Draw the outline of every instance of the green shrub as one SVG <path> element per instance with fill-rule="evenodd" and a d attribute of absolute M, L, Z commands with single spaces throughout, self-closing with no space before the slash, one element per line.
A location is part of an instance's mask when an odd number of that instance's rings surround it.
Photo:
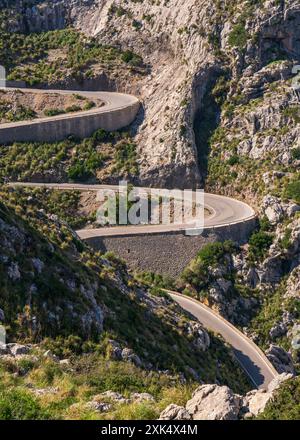
<path fill-rule="evenodd" d="M 239 47 L 237 48 L 242 49 L 246 44 L 249 37 L 249 36 L 245 28 L 245 27 L 244 23 L 239 23 L 235 25 L 233 29 L 230 33 L 228 38 L 228 42 L 230 46 L 235 47 Z"/>
<path fill-rule="evenodd" d="M 49 418 L 47 412 L 43 409 L 41 407 L 37 400 L 32 395 L 25 391 L 16 389 L 10 390 L 9 389 L 0 391 L 0 420 L 30 420 L 45 419 Z"/>
<path fill-rule="evenodd" d="M 287 381 L 281 385 L 280 389 L 276 391 L 274 397 L 268 403 L 263 413 L 258 416 L 257 419 L 270 420 L 300 420 L 300 381 L 299 377 L 296 377 Z"/>
<path fill-rule="evenodd" d="M 68 173 L 68 178 L 75 181 L 82 181 L 87 179 L 91 176 L 91 172 L 87 169 L 84 163 L 78 162 L 77 162 L 69 168 Z"/>
<path fill-rule="evenodd" d="M 274 236 L 269 233 L 260 230 L 260 231 L 253 233 L 250 238 L 249 243 L 249 253 L 251 257 L 257 260 L 261 259 L 263 258 L 270 247 L 273 241 L 273 237 Z"/>
<path fill-rule="evenodd" d="M 232 241 L 227 241 L 223 242 L 218 242 L 210 243 L 203 247 L 197 256 L 183 272 L 181 276 L 183 281 L 187 282 L 197 289 L 197 291 L 204 291 L 211 281 L 209 277 L 208 269 L 222 262 L 223 262 L 225 254 L 230 254 L 236 251 L 236 247 Z"/>
<path fill-rule="evenodd" d="M 116 166 L 116 170 L 120 172 L 122 170 L 132 175 L 136 175 L 138 172 L 137 161 L 136 146 L 134 143 L 125 141 L 117 145 L 115 154 Z"/>
<path fill-rule="evenodd" d="M 228 165 L 232 166 L 238 164 L 239 162 L 239 156 L 235 154 L 231 156 L 227 161 Z"/>
<path fill-rule="evenodd" d="M 287 185 L 285 192 L 286 197 L 293 200 L 297 203 L 300 203 L 300 180 L 296 180 L 291 182 Z"/>
<path fill-rule="evenodd" d="M 89 101 L 85 103 L 83 107 L 83 110 L 87 111 L 95 107 L 96 105 L 93 101 Z"/>
<path fill-rule="evenodd" d="M 57 115 L 64 114 L 65 112 L 65 110 L 61 109 L 47 109 L 44 111 L 44 115 L 50 117 L 56 116 Z"/>
<path fill-rule="evenodd" d="M 293 160 L 300 160 L 300 148 L 293 148 L 291 151 L 291 153 Z"/>
<path fill-rule="evenodd" d="M 80 106 L 74 104 L 74 105 L 67 107 L 66 110 L 67 113 L 78 112 L 82 110 Z"/>
<path fill-rule="evenodd" d="M 143 62 L 141 57 L 130 50 L 126 50 L 122 55 L 121 58 L 124 62 L 132 65 L 133 66 L 142 66 Z"/>

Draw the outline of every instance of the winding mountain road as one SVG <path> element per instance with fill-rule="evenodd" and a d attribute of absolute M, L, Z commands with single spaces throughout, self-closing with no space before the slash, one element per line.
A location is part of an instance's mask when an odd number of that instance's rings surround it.
<path fill-rule="evenodd" d="M 198 319 L 205 328 L 221 335 L 227 343 L 231 344 L 235 355 L 240 364 L 253 383 L 256 388 L 267 388 L 268 385 L 278 374 L 262 351 L 247 337 L 230 323 L 202 303 L 193 299 L 171 291 L 167 291 L 174 300 L 184 309 Z M 210 213 L 205 219 L 205 223 L 204 228 L 217 228 L 222 226 L 247 221 L 256 217 L 254 210 L 245 203 L 227 197 L 204 193 L 204 202 Z M 173 230 L 180 230 L 186 227 L 186 225 L 146 225 L 142 226 L 105 227 L 96 229 L 84 229 L 76 232 L 83 240 L 91 237 L 104 236 L 118 236 L 134 234 L 144 234 L 156 232 L 158 233 Z M 97 191 L 105 189 L 119 191 L 119 186 L 109 185 L 63 184 L 51 184 L 23 182 L 15 182 L 8 185 L 18 187 L 45 188 L 59 190 Z M 142 191 L 149 191 L 149 188 L 141 188 Z"/>
<path fill-rule="evenodd" d="M 166 292 L 185 310 L 197 318 L 202 325 L 207 329 L 219 334 L 232 346 L 235 356 L 242 367 L 257 389 L 258 388 L 266 389 L 268 385 L 278 374 L 277 372 L 265 355 L 254 342 L 247 337 L 229 322 L 208 307 L 198 301 L 183 295 L 170 291 Z"/>
<path fill-rule="evenodd" d="M 7 88 L 1 88 L 0 90 L 7 91 L 21 90 L 22 93 L 71 95 L 78 94 L 86 98 L 91 101 L 95 99 L 102 100 L 103 106 L 97 106 L 89 110 L 84 110 L 47 117 L 43 117 L 34 119 L 0 124 L 0 141 L 4 144 L 15 142 L 52 142 L 62 140 L 71 134 L 82 138 L 90 136 L 97 129 L 102 128 L 108 131 L 115 131 L 130 125 L 136 117 L 140 106 L 140 101 L 134 96 L 121 93 L 90 91 L 78 91 L 22 88 L 23 89 Z"/>
<path fill-rule="evenodd" d="M 219 315 L 203 304 L 193 299 L 174 292 L 168 291 L 171 297 L 183 308 L 200 321 L 205 328 L 221 335 L 233 348 L 236 358 L 254 384 L 258 388 L 266 388 L 273 378 L 277 376 L 277 373 L 262 351 L 248 338 L 231 324 Z M 17 128 L 26 126 L 34 129 L 35 124 L 45 124 L 45 129 L 50 121 L 64 121 L 79 118 L 85 121 L 86 117 L 101 113 L 109 113 L 109 117 L 113 118 L 115 112 L 121 109 L 131 108 L 139 105 L 137 98 L 128 95 L 104 92 L 80 92 L 80 94 L 90 99 L 97 98 L 105 103 L 104 107 L 95 108 L 88 111 L 59 115 L 54 117 L 6 124 L 0 124 L 0 134 L 14 132 Z M 255 218 L 255 213 L 253 209 L 243 202 L 222 196 L 204 193 L 204 204 L 210 214 L 204 217 L 204 228 L 217 228 L 234 224 L 246 222 Z M 106 227 L 95 229 L 85 229 L 77 231 L 78 235 L 83 239 L 94 237 L 115 236 L 157 233 L 168 231 L 185 230 L 192 225 L 180 224 L 172 224 L 170 225 L 153 225 Z M 119 187 L 111 185 L 55 184 L 17 182 L 8 184 L 12 186 L 39 187 L 62 190 L 96 191 L 108 189 L 118 191 Z M 52 93 L 73 94 L 73 91 L 43 90 L 35 90 L 27 89 L 24 91 L 39 93 Z M 150 188 L 141 188 L 141 191 L 149 192 Z"/>
<path fill-rule="evenodd" d="M 204 218 L 204 228 L 216 228 L 228 225 L 245 222 L 254 219 L 256 215 L 253 209 L 248 205 L 240 201 L 231 198 L 212 194 L 204 193 L 204 202 L 205 208 L 209 211 L 209 215 Z M 77 231 L 80 238 L 85 239 L 94 237 L 115 236 L 142 234 L 149 234 L 166 232 L 171 231 L 179 231 L 193 228 L 191 224 L 171 224 L 167 225 L 151 225 L 125 226 L 105 227 L 94 229 L 84 229 Z M 112 185 L 64 184 L 49 184 L 39 183 L 13 182 L 8 185 L 15 186 L 46 188 L 60 190 L 96 191 L 105 190 L 111 190 L 118 191 L 119 187 Z M 138 188 L 142 191 L 148 192 L 150 188 Z"/>

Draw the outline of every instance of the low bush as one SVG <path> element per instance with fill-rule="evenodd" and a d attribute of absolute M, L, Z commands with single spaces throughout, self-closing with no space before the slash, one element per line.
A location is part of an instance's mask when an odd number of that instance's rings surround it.
<path fill-rule="evenodd" d="M 28 392 L 24 390 L 15 388 L 17 389 L 2 389 L 0 392 L 0 420 L 29 420 L 48 419 L 49 415 L 40 405 L 36 398 L 35 398 Z"/>
<path fill-rule="evenodd" d="M 255 260 L 260 260 L 263 258 L 270 247 L 273 241 L 273 235 L 269 233 L 260 230 L 260 231 L 256 232 L 252 234 L 249 240 L 249 257 Z"/>

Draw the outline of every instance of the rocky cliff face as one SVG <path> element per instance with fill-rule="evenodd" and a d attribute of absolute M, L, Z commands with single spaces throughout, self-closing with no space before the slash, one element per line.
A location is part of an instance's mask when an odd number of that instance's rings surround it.
<path fill-rule="evenodd" d="M 137 137 L 140 146 L 141 180 L 148 184 L 188 187 L 203 184 L 206 172 L 203 156 L 205 145 L 203 133 L 207 128 L 201 125 L 201 109 L 205 112 L 209 111 L 204 100 L 205 95 L 210 93 L 218 77 L 226 71 L 230 82 L 228 93 L 233 96 L 240 94 L 245 95 L 243 99 L 247 102 L 263 92 L 263 85 L 275 81 L 276 77 L 264 70 L 266 65 L 279 57 L 297 59 L 299 55 L 299 44 L 297 33 L 300 16 L 296 1 L 277 2 L 273 1 L 261 2 L 256 6 L 251 6 L 247 0 L 242 5 L 226 7 L 211 1 L 190 1 L 172 0 L 166 3 L 154 4 L 150 2 L 125 2 L 121 0 L 99 0 L 90 5 L 73 6 L 71 16 L 76 26 L 86 32 L 104 41 L 126 47 L 134 48 L 151 67 L 151 74 L 137 85 L 127 85 L 127 90 L 137 93 L 144 99 L 145 111 L 145 118 L 139 128 Z M 193 129 L 193 123 L 200 110 L 200 119 L 196 120 L 196 125 L 200 123 L 202 135 L 196 140 Z M 254 76 L 257 84 L 250 84 L 247 91 L 247 80 Z M 214 116 L 217 120 L 219 116 L 217 111 Z M 273 109 L 277 115 L 279 109 Z"/>
<path fill-rule="evenodd" d="M 143 99 L 144 107 L 135 127 L 139 155 L 141 183 L 156 186 L 194 187 L 203 185 L 207 175 L 208 138 L 216 127 L 224 125 L 230 131 L 228 139 L 237 130 L 245 135 L 238 141 L 238 153 L 256 157 L 262 141 L 267 151 L 280 150 L 282 145 L 292 145 L 298 131 L 291 132 L 286 143 L 284 135 L 275 139 L 259 140 L 255 136 L 249 142 L 246 133 L 254 134 L 259 130 L 265 130 L 276 121 L 278 125 L 284 124 L 288 116 L 280 117 L 280 111 L 286 103 L 280 98 L 270 109 L 267 101 L 258 114 L 253 113 L 247 118 L 237 114 L 233 121 L 222 117 L 220 106 L 224 100 L 230 101 L 231 109 L 242 103 L 246 104 L 265 94 L 271 86 L 283 77 L 287 81 L 291 76 L 291 64 L 269 68 L 270 61 L 286 59 L 293 61 L 299 59 L 299 46 L 298 31 L 300 16 L 298 4 L 296 0 L 252 2 L 245 0 L 239 5 L 220 4 L 210 0 L 173 0 L 157 3 L 146 1 L 140 2 L 120 0 L 58 0 L 54 2 L 33 2 L 28 8 L 23 1 L 15 1 L 15 6 L 21 14 L 19 19 L 12 18 L 11 30 L 36 31 L 60 28 L 70 24 L 105 44 L 110 44 L 125 49 L 132 49 L 140 55 L 149 67 L 149 74 L 143 78 L 119 79 L 117 86 L 120 90 L 135 93 Z M 223 176 L 214 176 L 216 188 Z M 287 160 L 286 152 L 281 152 L 282 160 Z M 290 101 L 291 97 L 287 95 L 284 99 Z"/>
<path fill-rule="evenodd" d="M 23 32 L 21 33 L 48 31 L 58 29 L 62 29 L 68 24 L 68 13 L 63 1 L 59 0 L 55 0 L 51 2 L 36 0 L 27 1 L 19 0 L 12 1 L 2 0 L 0 3 L 0 7 L 6 15 L 6 20 L 5 27 L 14 32 Z"/>

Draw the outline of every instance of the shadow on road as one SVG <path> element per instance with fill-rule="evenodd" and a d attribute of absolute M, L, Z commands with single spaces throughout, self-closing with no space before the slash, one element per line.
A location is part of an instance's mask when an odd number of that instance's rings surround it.
<path fill-rule="evenodd" d="M 240 351 L 241 350 L 233 349 L 234 353 L 236 357 L 242 366 L 246 371 L 247 373 L 252 379 L 253 384 L 258 388 L 262 386 L 263 385 L 265 381 L 265 377 L 261 373 L 261 369 L 245 354 Z"/>

